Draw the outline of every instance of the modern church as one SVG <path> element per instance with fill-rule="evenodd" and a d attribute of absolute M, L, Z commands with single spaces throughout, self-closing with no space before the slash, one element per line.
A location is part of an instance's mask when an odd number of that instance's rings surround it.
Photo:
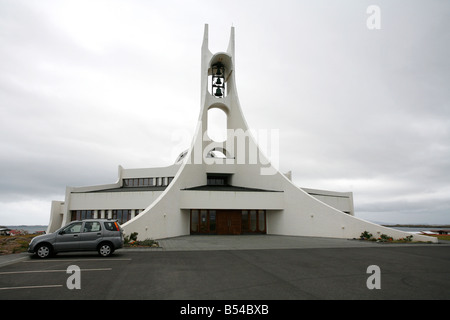
<path fill-rule="evenodd" d="M 236 86 L 234 26 L 232 27 L 227 51 L 213 54 L 208 47 L 208 25 L 205 25 L 201 55 L 201 102 L 198 122 L 190 148 L 180 154 L 173 164 L 166 167 L 129 169 L 119 168 L 117 181 L 111 184 L 80 187 L 66 187 L 65 201 L 52 201 L 50 221 L 47 232 L 52 232 L 74 220 L 97 218 L 117 219 L 127 235 L 137 231 L 139 239 L 159 239 L 194 234 L 227 235 L 254 234 L 268 234 L 344 238 L 357 238 L 366 230 L 374 235 L 387 234 L 395 238 L 405 237 L 408 233 L 384 227 L 355 217 L 352 193 L 300 188 L 291 181 L 290 174 L 281 173 L 262 152 L 244 117 L 239 101 Z M 226 117 L 226 136 L 222 139 L 212 139 L 209 117 L 213 109 L 219 109 Z M 272 145 L 277 143 L 278 134 L 271 132 L 267 137 Z M 414 235 L 415 240 L 434 241 L 428 237 Z"/>

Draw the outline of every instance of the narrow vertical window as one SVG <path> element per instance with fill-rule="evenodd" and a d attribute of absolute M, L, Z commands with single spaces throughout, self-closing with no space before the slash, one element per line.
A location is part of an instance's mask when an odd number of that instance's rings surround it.
<path fill-rule="evenodd" d="M 249 227 L 248 212 L 247 210 L 243 210 L 242 213 L 242 232 L 245 233 L 249 231 Z"/>
<path fill-rule="evenodd" d="M 197 210 L 191 210 L 191 231 L 194 232 L 198 232 L 198 225 L 199 211 Z"/>
<path fill-rule="evenodd" d="M 216 210 L 209 210 L 209 231 L 211 232 L 215 232 L 216 230 Z"/>
<path fill-rule="evenodd" d="M 266 231 L 265 230 L 265 211 L 263 210 L 259 210 L 258 213 L 258 230 L 262 232 Z"/>
<path fill-rule="evenodd" d="M 250 213 L 250 231 L 255 232 L 257 229 L 257 214 L 256 210 L 251 210 Z"/>
<path fill-rule="evenodd" d="M 202 232 L 206 232 L 208 227 L 207 214 L 207 210 L 200 210 L 200 231 Z"/>

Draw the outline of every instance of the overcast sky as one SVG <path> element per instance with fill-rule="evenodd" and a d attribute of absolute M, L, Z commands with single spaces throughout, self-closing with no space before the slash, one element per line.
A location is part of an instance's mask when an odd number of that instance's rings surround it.
<path fill-rule="evenodd" d="M 278 129 L 280 136 L 280 169 L 284 172 L 292 169 L 293 181 L 301 187 L 354 192 L 355 216 L 368 220 L 389 223 L 450 223 L 450 2 L 445 0 L 399 1 L 306 1 L 292 0 L 264 1 L 230 0 L 226 1 L 62 0 L 0 0 L 0 225 L 28 224 L 48 224 L 51 200 L 64 200 L 65 187 L 111 183 L 117 180 L 118 166 L 133 168 L 164 166 L 172 164 L 179 153 L 188 147 L 195 128 L 200 106 L 200 50 L 205 22 L 209 24 L 210 48 L 212 52 L 226 51 L 232 24 L 236 32 L 236 80 L 241 104 L 248 124 L 254 129 Z M 380 29 L 369 30 L 366 23 L 372 15 L 365 12 L 370 4 L 380 7 Z"/>

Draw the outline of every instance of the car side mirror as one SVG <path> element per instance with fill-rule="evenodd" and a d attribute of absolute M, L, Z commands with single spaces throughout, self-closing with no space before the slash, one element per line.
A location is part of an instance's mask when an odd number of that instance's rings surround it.
<path fill-rule="evenodd" d="M 63 230 L 59 232 L 59 235 L 61 235 L 65 234 L 65 231 Z"/>

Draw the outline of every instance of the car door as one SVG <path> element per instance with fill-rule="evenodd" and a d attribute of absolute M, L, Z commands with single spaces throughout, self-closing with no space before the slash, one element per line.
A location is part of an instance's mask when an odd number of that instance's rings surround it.
<path fill-rule="evenodd" d="M 55 240 L 54 247 L 56 251 L 74 251 L 79 250 L 79 241 L 80 233 L 82 225 L 82 222 L 75 222 L 70 224 L 66 227 L 59 231 L 57 235 Z"/>
<path fill-rule="evenodd" d="M 101 223 L 98 221 L 86 221 L 83 226 L 82 231 L 79 238 L 80 250 L 96 250 L 97 246 L 100 241 L 102 237 L 102 232 Z"/>

